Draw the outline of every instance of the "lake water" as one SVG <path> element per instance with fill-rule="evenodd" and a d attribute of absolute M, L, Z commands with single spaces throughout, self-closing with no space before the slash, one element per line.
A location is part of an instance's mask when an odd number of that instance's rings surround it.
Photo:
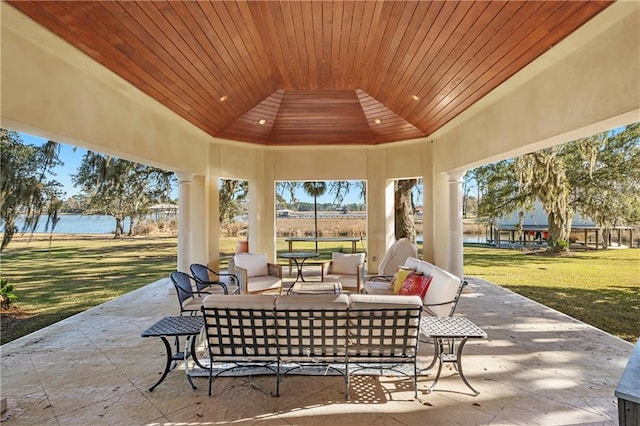
<path fill-rule="evenodd" d="M 88 215 L 62 214 L 53 234 L 114 234 L 116 222 L 113 217 L 104 215 Z M 45 231 L 45 227 L 47 220 L 47 216 L 41 216 L 38 226 L 35 233 L 45 233 L 50 231 Z M 128 233 L 130 220 L 126 219 L 124 225 L 124 231 Z M 17 221 L 18 232 L 22 231 L 23 222 Z M 0 233 L 4 229 L 0 227 Z"/>

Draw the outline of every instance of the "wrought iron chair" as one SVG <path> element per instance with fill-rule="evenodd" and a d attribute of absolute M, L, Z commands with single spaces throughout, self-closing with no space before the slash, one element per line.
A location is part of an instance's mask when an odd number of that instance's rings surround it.
<path fill-rule="evenodd" d="M 233 274 L 217 272 L 201 264 L 194 263 L 190 265 L 190 269 L 196 284 L 197 293 L 199 293 L 205 290 L 212 294 L 223 292 L 225 294 L 236 294 L 240 292 L 239 278 Z"/>
<path fill-rule="evenodd" d="M 176 290 L 181 316 L 186 313 L 192 316 L 196 316 L 200 313 L 204 298 L 211 293 L 195 290 L 192 285 L 192 277 L 188 274 L 178 271 L 174 271 L 170 273 L 170 278 Z M 197 366 L 205 368 L 199 361 L 196 355 L 196 344 L 197 338 L 188 335 L 185 342 L 185 351 L 186 345 L 190 345 L 190 351 Z M 180 340 L 179 336 L 175 336 L 174 347 L 175 345 L 175 354 L 181 353 L 180 346 Z M 175 368 L 175 360 L 172 368 Z"/>
<path fill-rule="evenodd" d="M 170 278 L 176 290 L 180 309 L 180 315 L 187 313 L 190 315 L 197 315 L 200 311 L 204 297 L 211 293 L 204 291 L 198 291 L 193 289 L 192 282 L 192 277 L 184 272 L 174 271 L 170 274 Z"/>

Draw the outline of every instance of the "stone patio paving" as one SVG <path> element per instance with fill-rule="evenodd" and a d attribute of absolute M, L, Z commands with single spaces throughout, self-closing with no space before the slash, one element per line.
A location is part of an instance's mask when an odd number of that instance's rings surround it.
<path fill-rule="evenodd" d="M 1 388 L 10 405 L 5 425 L 215 425 L 231 423 L 238 425 L 268 424 L 279 425 L 506 425 L 617 424 L 617 405 L 614 392 L 633 345 L 551 309 L 480 279 L 471 278 L 456 313 L 468 318 L 488 332 L 489 340 L 469 341 L 464 350 L 464 373 L 481 395 L 474 398 L 455 372 L 446 367 L 434 393 L 423 391 L 432 381 L 435 370 L 419 379 L 419 400 L 414 400 L 410 379 L 390 376 L 354 376 L 351 381 L 351 401 L 344 400 L 342 377 L 286 376 L 282 381 L 280 398 L 269 396 L 275 382 L 272 376 L 218 378 L 214 383 L 214 396 L 207 397 L 207 378 L 193 378 L 198 390 L 192 390 L 179 366 L 151 393 L 147 388 L 155 383 L 164 367 L 164 347 L 159 339 L 140 337 L 141 332 L 164 316 L 177 315 L 177 302 L 169 280 L 164 279 L 1 347 Z M 429 361 L 433 348 L 422 344 L 420 353 Z"/>

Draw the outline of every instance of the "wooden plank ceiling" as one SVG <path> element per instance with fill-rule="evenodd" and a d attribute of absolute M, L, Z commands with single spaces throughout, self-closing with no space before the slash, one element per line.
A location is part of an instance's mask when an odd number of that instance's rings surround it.
<path fill-rule="evenodd" d="M 248 1 L 72 1 L 9 1 L 10 4 L 212 136 L 271 145 L 373 144 L 428 136 L 608 6 L 610 1 Z"/>

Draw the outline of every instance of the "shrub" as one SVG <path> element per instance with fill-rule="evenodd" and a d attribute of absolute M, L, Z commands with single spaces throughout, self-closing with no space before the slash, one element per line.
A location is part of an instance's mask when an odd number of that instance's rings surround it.
<path fill-rule="evenodd" d="M 2 278 L 0 281 L 0 303 L 3 309 L 9 309 L 13 303 L 17 300 L 17 296 L 13 293 L 15 289 L 13 285 L 8 283 L 6 279 Z"/>
<path fill-rule="evenodd" d="M 558 253 L 562 253 L 568 251 L 569 247 L 569 243 L 566 240 L 558 239 L 553 246 L 553 252 Z"/>

